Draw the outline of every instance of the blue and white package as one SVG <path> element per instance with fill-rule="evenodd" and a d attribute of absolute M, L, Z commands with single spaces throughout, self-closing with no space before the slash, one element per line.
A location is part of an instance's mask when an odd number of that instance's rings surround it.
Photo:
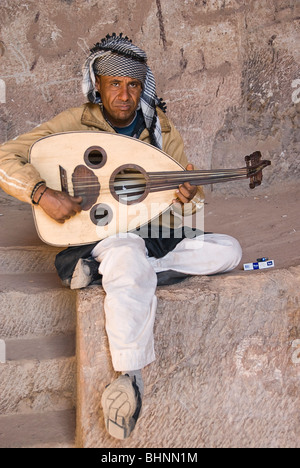
<path fill-rule="evenodd" d="M 275 265 L 275 264 L 274 260 L 268 260 L 270 261 L 260 262 L 256 262 L 252 263 L 244 264 L 244 270 L 247 271 L 256 270 L 260 270 L 269 268 L 273 268 Z"/>

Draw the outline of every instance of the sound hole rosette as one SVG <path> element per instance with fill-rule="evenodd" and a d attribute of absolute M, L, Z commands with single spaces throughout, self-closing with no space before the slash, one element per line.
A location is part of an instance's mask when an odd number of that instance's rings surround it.
<path fill-rule="evenodd" d="M 98 146 L 92 146 L 88 148 L 87 148 L 84 154 L 84 159 L 85 163 L 89 168 L 94 169 L 99 169 L 103 167 L 106 164 L 107 160 L 107 154 L 105 150 L 102 147 Z"/>
<path fill-rule="evenodd" d="M 113 172 L 110 178 L 109 187 L 112 195 L 117 202 L 127 205 L 134 205 L 140 203 L 146 199 L 150 191 L 149 177 L 146 171 L 140 166 L 133 164 L 127 164 L 119 167 Z"/>
<path fill-rule="evenodd" d="M 113 211 L 111 207 L 105 204 L 101 203 L 97 204 L 91 209 L 90 214 L 90 218 L 93 223 L 94 224 L 99 227 L 104 227 L 106 226 L 112 221 L 113 217 Z"/>

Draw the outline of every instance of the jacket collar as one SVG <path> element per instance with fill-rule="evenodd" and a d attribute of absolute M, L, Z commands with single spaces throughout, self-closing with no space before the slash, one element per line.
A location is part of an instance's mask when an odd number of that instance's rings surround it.
<path fill-rule="evenodd" d="M 82 125 L 92 126 L 98 128 L 102 131 L 112 132 L 112 128 L 105 119 L 99 105 L 90 103 L 85 104 L 81 119 Z M 171 132 L 171 127 L 167 117 L 161 109 L 157 107 L 158 116 L 161 124 L 162 132 Z"/>
<path fill-rule="evenodd" d="M 106 131 L 111 132 L 112 128 L 105 119 L 99 105 L 90 103 L 84 104 L 84 108 L 81 119 L 82 124 L 98 128 L 103 131 Z"/>

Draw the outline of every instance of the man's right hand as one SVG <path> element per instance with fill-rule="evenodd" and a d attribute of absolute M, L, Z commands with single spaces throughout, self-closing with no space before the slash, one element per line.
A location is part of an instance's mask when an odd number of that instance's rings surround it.
<path fill-rule="evenodd" d="M 59 223 L 62 224 L 67 220 L 74 216 L 82 211 L 81 202 L 82 204 L 82 197 L 73 197 L 64 192 L 56 191 L 52 189 L 48 188 L 39 202 L 39 206 L 44 210 L 46 214 Z M 45 186 L 42 186 L 37 192 L 34 197 L 34 201 L 38 200 L 41 194 L 45 190 Z"/>

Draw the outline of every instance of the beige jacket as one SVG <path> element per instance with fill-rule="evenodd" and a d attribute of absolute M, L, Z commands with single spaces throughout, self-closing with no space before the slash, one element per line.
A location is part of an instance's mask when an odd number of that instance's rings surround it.
<path fill-rule="evenodd" d="M 0 187 L 8 194 L 24 202 L 31 203 L 31 196 L 34 186 L 42 179 L 37 171 L 28 161 L 30 148 L 34 142 L 43 137 L 56 133 L 72 131 L 102 131 L 114 133 L 114 129 L 110 126 L 104 118 L 99 105 L 88 103 L 80 107 L 76 108 L 72 108 L 61 113 L 49 121 L 37 127 L 30 132 L 6 143 L 0 146 Z M 158 108 L 158 114 L 161 124 L 163 139 L 163 151 L 170 155 L 185 168 L 188 162 L 184 152 L 183 142 L 179 133 L 163 112 Z M 149 131 L 145 129 L 139 139 L 150 144 Z M 199 197 L 204 198 L 203 192 L 200 186 L 199 191 Z"/>

